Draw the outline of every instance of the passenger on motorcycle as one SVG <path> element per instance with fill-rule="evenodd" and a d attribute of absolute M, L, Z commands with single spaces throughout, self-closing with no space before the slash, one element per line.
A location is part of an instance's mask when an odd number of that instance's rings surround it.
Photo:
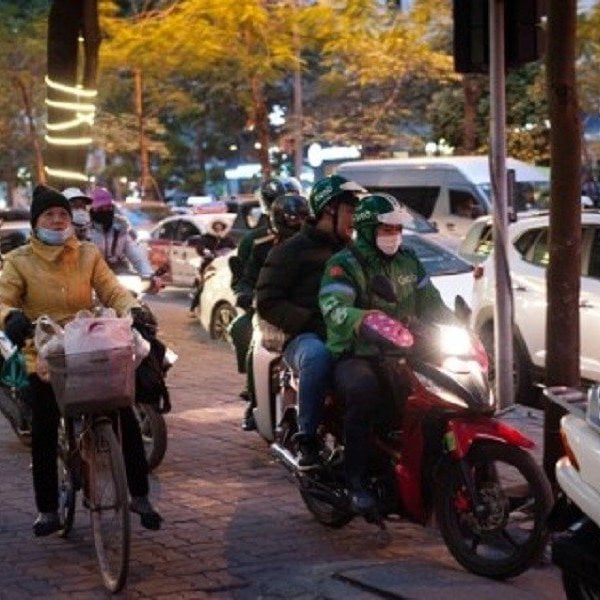
<path fill-rule="evenodd" d="M 267 223 L 253 229 L 245 234 L 239 243 L 237 255 L 230 260 L 232 275 L 231 286 L 236 298 L 236 305 L 246 311 L 232 325 L 230 332 L 231 337 L 236 350 L 238 372 L 248 374 L 249 347 L 252 335 L 252 318 L 253 312 L 252 305 L 255 281 L 251 286 L 250 293 L 246 284 L 240 283 L 255 246 L 259 248 L 272 243 L 274 236 L 269 219 L 272 205 L 276 198 L 288 192 L 300 194 L 301 190 L 300 185 L 293 179 L 284 180 L 277 178 L 270 178 L 262 182 L 257 192 L 262 210 L 267 219 Z M 249 403 L 242 425 L 243 430 L 253 430 L 255 426 L 252 414 L 252 405 Z M 238 396 L 247 401 L 251 401 L 248 386 Z M 256 252 L 261 253 L 261 249 Z"/>
<path fill-rule="evenodd" d="M 45 314 L 62 325 L 72 319 L 79 310 L 94 308 L 94 292 L 103 305 L 114 308 L 120 316 L 131 312 L 135 326 L 140 318 L 140 304 L 121 286 L 93 243 L 77 241 L 73 230 L 70 204 L 64 196 L 52 188 L 40 185 L 34 189 L 31 210 L 31 225 L 33 233 L 28 243 L 8 254 L 0 278 L 0 323 L 9 339 L 24 351 L 30 383 L 24 390 L 30 400 L 32 409 L 32 464 L 35 499 L 39 514 L 33 525 L 35 536 L 46 536 L 60 529 L 58 511 L 57 440 L 59 413 L 52 387 L 40 379 L 36 373 L 36 353 L 31 338 L 33 331 L 32 321 Z M 159 529 L 162 520 L 148 499 L 147 464 L 139 426 L 131 408 L 120 409 L 120 416 L 123 451 L 131 500 L 130 508 L 141 515 L 142 525 L 150 529 Z"/>
<path fill-rule="evenodd" d="M 361 325 L 365 316 L 374 311 L 380 311 L 398 320 L 417 318 L 426 321 L 454 320 L 454 315 L 445 305 L 414 252 L 402 246 L 402 230 L 406 215 L 405 208 L 392 196 L 382 192 L 361 198 L 354 215 L 354 225 L 357 235 L 354 243 L 331 258 L 326 265 L 319 295 L 320 304 L 327 328 L 327 344 L 335 358 L 334 381 L 336 395 L 344 407 L 344 438 L 346 478 L 351 495 L 352 509 L 365 515 L 375 508 L 375 500 L 366 486 L 369 432 L 386 400 L 378 370 L 378 349 L 372 338 L 366 340 Z M 389 281 L 395 299 L 384 299 L 371 291 L 369 283 L 377 274 L 384 274 Z"/>
<path fill-rule="evenodd" d="M 88 208 L 92 202 L 92 198 L 76 187 L 65 188 L 62 193 L 69 202 L 72 210 L 72 221 L 76 237 L 80 240 L 88 240 L 91 220 Z"/>
<path fill-rule="evenodd" d="M 269 221 L 272 234 L 262 241 L 256 240 L 242 276 L 238 284 L 240 292 L 238 296 L 247 295 L 249 304 L 245 302 L 245 306 L 251 307 L 254 299 L 254 292 L 260 271 L 264 264 L 268 254 L 273 247 L 279 245 L 299 231 L 309 212 L 307 200 L 301 195 L 293 193 L 288 193 L 275 199 L 271 206 Z M 251 343 L 246 356 L 247 374 L 248 403 L 242 423 L 242 430 L 251 431 L 257 429 L 253 414 L 256 403 L 254 392 L 253 372 L 251 367 L 253 350 Z"/>
<path fill-rule="evenodd" d="M 327 260 L 351 241 L 352 220 L 358 192 L 364 191 L 359 185 L 336 175 L 319 180 L 314 186 L 309 197 L 310 218 L 303 225 L 299 233 L 271 250 L 260 273 L 257 285 L 257 309 L 260 317 L 283 332 L 287 339 L 283 349 L 283 358 L 298 373 L 299 381 L 298 403 L 299 407 L 299 469 L 306 470 L 318 467 L 320 446 L 316 433 L 322 414 L 324 399 L 330 385 L 332 357 L 325 344 L 325 325 L 318 304 L 319 286 Z"/>
<path fill-rule="evenodd" d="M 115 207 L 112 194 L 105 187 L 95 187 L 91 193 L 92 201 L 90 209 L 91 224 L 88 236 L 90 241 L 96 245 L 110 268 L 116 272 L 123 269 L 129 270 L 130 265 L 142 278 L 150 280 L 151 285 L 149 292 L 155 292 L 163 286 L 160 277 L 156 277 L 144 250 L 140 247 L 134 238 L 129 224 L 125 218 L 115 214 Z"/>

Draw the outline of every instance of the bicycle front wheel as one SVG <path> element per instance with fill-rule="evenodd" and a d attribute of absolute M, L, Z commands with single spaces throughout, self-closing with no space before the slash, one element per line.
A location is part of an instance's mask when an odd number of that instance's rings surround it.
<path fill-rule="evenodd" d="M 114 593 L 118 592 L 125 584 L 128 571 L 130 540 L 130 528 L 126 476 L 122 453 L 110 421 L 100 421 L 95 423 L 91 432 L 89 476 L 90 508 L 91 522 L 96 552 L 105 588 Z"/>

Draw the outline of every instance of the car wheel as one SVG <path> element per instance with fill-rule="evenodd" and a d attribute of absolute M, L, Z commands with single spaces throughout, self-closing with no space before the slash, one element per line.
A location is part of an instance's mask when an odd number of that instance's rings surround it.
<path fill-rule="evenodd" d="M 210 323 L 209 334 L 212 340 L 213 339 L 228 341 L 228 335 L 227 331 L 230 324 L 237 317 L 237 310 L 228 302 L 225 301 L 218 304 L 213 311 Z"/>
<path fill-rule="evenodd" d="M 527 406 L 541 407 L 541 400 L 538 389 L 533 384 L 530 369 L 530 363 L 527 352 L 518 338 L 514 338 L 513 351 L 513 379 L 514 401 Z M 494 390 L 495 382 L 494 341 L 494 328 L 493 323 L 489 322 L 484 325 L 479 333 L 480 338 L 489 358 L 489 364 L 488 377 L 492 390 Z"/>

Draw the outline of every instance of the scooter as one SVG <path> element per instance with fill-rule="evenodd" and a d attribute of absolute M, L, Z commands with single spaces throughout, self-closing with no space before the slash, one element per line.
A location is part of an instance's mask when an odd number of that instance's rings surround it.
<path fill-rule="evenodd" d="M 565 454 L 556 464 L 555 471 L 557 481 L 562 491 L 549 518 L 550 529 L 562 532 L 552 543 L 552 560 L 562 571 L 563 586 L 568 600 L 591 599 L 600 599 L 600 387 L 594 385 L 586 394 L 577 389 L 565 387 L 553 387 L 545 390 L 546 397 L 566 410 L 567 414 L 561 418 L 561 433 Z"/>
<path fill-rule="evenodd" d="M 382 351 L 380 359 L 391 379 L 408 385 L 407 394 L 399 401 L 393 383 L 389 388 L 392 409 L 389 421 L 372 434 L 370 446 L 370 488 L 378 503 L 376 512 L 366 518 L 384 530 L 386 521 L 401 516 L 424 525 L 435 519 L 450 552 L 463 567 L 476 574 L 498 579 L 516 576 L 533 564 L 543 552 L 547 536 L 546 519 L 552 505 L 552 493 L 547 478 L 528 451 L 535 443 L 518 431 L 494 418 L 494 401 L 487 382 L 487 356 L 481 344 L 464 329 L 457 327 L 441 327 L 429 338 L 437 340 L 436 352 L 420 353 L 409 331 L 400 323 L 395 323 L 398 341 L 391 352 Z M 270 443 L 273 455 L 293 474 L 303 501 L 319 523 L 332 528 L 342 528 L 357 515 L 352 511 L 344 475 L 344 458 L 342 412 L 334 397 L 326 399 L 324 419 L 318 433 L 322 439 L 321 466 L 315 470 L 301 471 L 298 467 L 296 377 L 277 354 L 262 349 L 258 333 L 255 338 L 254 370 L 257 405 L 254 413 L 259 434 Z"/>

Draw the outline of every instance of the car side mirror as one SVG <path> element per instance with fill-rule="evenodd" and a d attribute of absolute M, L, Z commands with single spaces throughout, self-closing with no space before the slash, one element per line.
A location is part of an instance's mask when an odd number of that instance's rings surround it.
<path fill-rule="evenodd" d="M 397 299 L 392 283 L 388 278 L 381 274 L 376 274 L 370 281 L 370 288 L 372 292 L 387 302 L 394 303 L 398 300 Z"/>

